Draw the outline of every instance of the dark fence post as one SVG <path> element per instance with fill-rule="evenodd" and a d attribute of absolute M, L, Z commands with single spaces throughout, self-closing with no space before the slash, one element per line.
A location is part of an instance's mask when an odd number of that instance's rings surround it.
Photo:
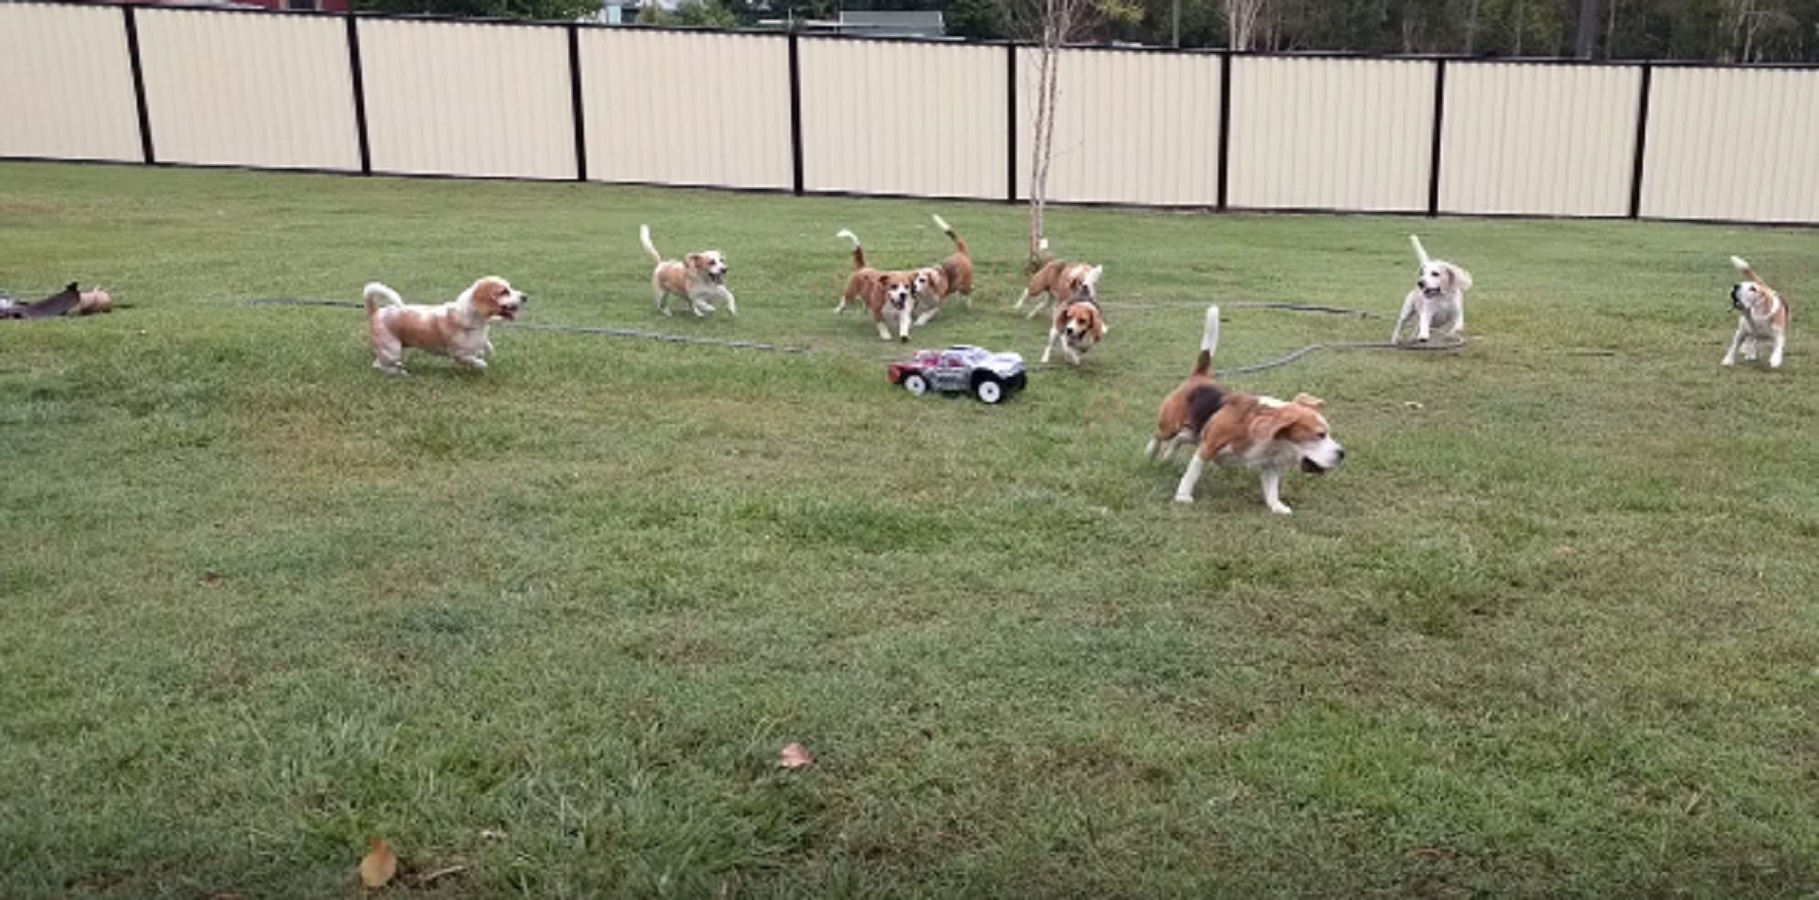
<path fill-rule="evenodd" d="M 1633 219 L 1639 218 L 1643 191 L 1647 132 L 1651 101 L 1653 66 L 1646 62 L 1642 64 L 1632 170 L 1632 178 L 1628 212 L 1628 216 Z"/>
<path fill-rule="evenodd" d="M 1445 101 L 1446 87 L 1447 61 L 1442 59 L 1437 61 L 1435 76 L 1433 102 L 1433 117 L 1430 156 L 1430 175 L 1427 202 L 1427 217 L 1436 217 L 1439 212 Z"/>
<path fill-rule="evenodd" d="M 370 175 L 372 171 L 366 108 L 364 93 L 363 70 L 357 21 L 354 15 L 350 13 L 345 16 L 346 32 L 360 167 L 361 175 Z"/>
<path fill-rule="evenodd" d="M 567 28 L 568 57 L 571 100 L 571 109 L 577 181 L 585 183 L 588 179 L 584 104 L 581 74 L 579 27 L 577 23 L 568 23 Z"/>
<path fill-rule="evenodd" d="M 803 195 L 805 186 L 801 102 L 801 86 L 799 56 L 799 36 L 793 30 L 788 36 L 788 65 L 791 141 L 793 176 L 793 195 Z"/>
<path fill-rule="evenodd" d="M 155 154 L 142 66 L 142 59 L 138 35 L 135 7 L 129 4 L 122 5 L 130 68 L 133 86 L 143 162 L 148 165 L 155 164 L 157 160 Z"/>
<path fill-rule="evenodd" d="M 1229 164 L 1231 139 L 1230 132 L 1233 60 L 1232 52 L 1229 48 L 1220 54 L 1220 79 L 1218 120 L 1219 128 L 1217 158 L 1217 210 L 1224 211 L 1228 209 Z"/>
<path fill-rule="evenodd" d="M 1019 147 L 1018 71 L 1017 62 L 1018 46 L 1013 42 L 1006 45 L 1006 58 L 1007 160 L 1006 202 L 1014 205 L 1018 200 L 1017 179 L 1017 166 Z"/>

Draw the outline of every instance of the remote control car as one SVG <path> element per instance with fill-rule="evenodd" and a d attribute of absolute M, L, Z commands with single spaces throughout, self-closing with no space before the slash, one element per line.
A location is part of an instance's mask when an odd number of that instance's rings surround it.
<path fill-rule="evenodd" d="M 981 402 L 995 404 L 1019 392 L 1027 383 L 1022 355 L 1012 352 L 995 353 L 978 346 L 957 345 L 941 350 L 919 350 L 911 359 L 891 364 L 888 371 L 889 382 L 903 385 L 912 395 L 921 396 L 933 391 L 949 393 L 970 392 Z"/>

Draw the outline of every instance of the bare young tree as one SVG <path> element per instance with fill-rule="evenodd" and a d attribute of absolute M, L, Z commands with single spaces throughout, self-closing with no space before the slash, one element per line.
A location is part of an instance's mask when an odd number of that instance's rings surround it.
<path fill-rule="evenodd" d="M 1053 139 L 1058 110 L 1060 51 L 1069 44 L 1078 40 L 1092 29 L 1109 21 L 1134 21 L 1141 16 L 1140 8 L 1121 0 L 1027 0 L 1012 7 L 1011 21 L 1016 32 L 1034 39 L 1036 46 L 1036 105 L 1032 137 L 1029 193 L 1030 223 L 1028 258 L 1032 269 L 1041 264 L 1048 196 L 1048 183 L 1053 153 Z"/>
<path fill-rule="evenodd" d="M 1228 30 L 1228 44 L 1231 50 L 1253 50 L 1257 45 L 1259 25 L 1263 18 L 1267 0 L 1224 0 L 1224 4 Z"/>

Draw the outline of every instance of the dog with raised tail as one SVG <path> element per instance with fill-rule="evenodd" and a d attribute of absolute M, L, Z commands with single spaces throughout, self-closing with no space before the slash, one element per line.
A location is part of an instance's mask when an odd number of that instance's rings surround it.
<path fill-rule="evenodd" d="M 973 280 L 974 271 L 967 242 L 940 215 L 932 215 L 934 222 L 955 245 L 956 250 L 937 265 L 915 270 L 912 287 L 916 295 L 918 309 L 922 311 L 915 322 L 917 327 L 924 326 L 936 315 L 951 295 L 960 295 L 969 309 L 972 304 Z"/>
<path fill-rule="evenodd" d="M 1782 365 L 1790 315 L 1789 307 L 1780 294 L 1763 283 L 1748 262 L 1737 256 L 1731 256 L 1731 263 L 1744 280 L 1734 285 L 1730 293 L 1730 300 L 1739 317 L 1738 327 L 1721 365 L 1734 366 L 1740 348 L 1746 361 L 1755 361 L 1759 355 L 1758 345 L 1761 340 L 1769 338 L 1773 342 L 1768 362 L 1771 369 L 1777 369 Z"/>
<path fill-rule="evenodd" d="M 1331 437 L 1321 400 L 1305 392 L 1286 402 L 1275 398 L 1224 391 L 1212 380 L 1211 367 L 1219 336 L 1219 309 L 1215 304 L 1208 309 L 1201 349 L 1187 379 L 1162 402 L 1156 431 L 1146 450 L 1153 458 L 1161 447 L 1166 459 L 1178 442 L 1199 445 L 1178 485 L 1174 500 L 1179 503 L 1192 503 L 1194 490 L 1208 462 L 1259 470 L 1265 502 L 1271 511 L 1286 516 L 1293 511 L 1280 498 L 1282 476 L 1295 466 L 1316 475 L 1339 467 L 1346 450 Z"/>
<path fill-rule="evenodd" d="M 892 323 L 897 326 L 900 340 L 907 343 L 914 314 L 915 302 L 914 275 L 908 272 L 879 270 L 868 265 L 860 239 L 849 229 L 841 229 L 835 236 L 850 240 L 852 247 L 853 269 L 848 279 L 840 302 L 835 309 L 836 314 L 844 313 L 849 304 L 856 300 L 863 302 L 871 314 L 881 340 L 892 340 Z"/>
<path fill-rule="evenodd" d="M 648 225 L 640 225 L 640 237 L 643 248 L 655 263 L 652 279 L 655 306 L 666 316 L 672 315 L 668 303 L 669 297 L 674 296 L 684 300 L 696 317 L 704 317 L 715 310 L 714 300 L 724 301 L 729 314 L 737 316 L 736 299 L 724 283 L 730 267 L 719 250 L 706 250 L 689 254 L 680 261 L 665 260 L 654 246 Z"/>
<path fill-rule="evenodd" d="M 494 348 L 488 334 L 492 319 L 514 320 L 529 298 L 501 278 L 490 276 L 477 280 L 452 302 L 436 305 L 406 305 L 396 291 L 379 282 L 368 283 L 364 290 L 364 300 L 375 358 L 374 367 L 389 374 L 404 375 L 403 348 L 411 347 L 447 357 L 474 370 L 485 370 Z"/>
<path fill-rule="evenodd" d="M 1103 274 L 1103 266 L 1072 262 L 1050 257 L 1034 275 L 1013 307 L 1020 310 L 1024 303 L 1033 298 L 1037 300 L 1025 317 L 1033 318 L 1051 302 L 1063 307 L 1070 303 L 1081 300 L 1098 302 L 1098 282 Z M 1049 247 L 1048 239 L 1041 238 L 1038 245 L 1038 252 L 1046 257 Z"/>
<path fill-rule="evenodd" d="M 1432 329 L 1439 327 L 1447 329 L 1446 334 L 1449 339 L 1462 340 L 1465 323 L 1464 308 L 1464 293 L 1474 284 L 1470 273 L 1453 263 L 1431 258 L 1416 235 L 1409 235 L 1418 257 L 1420 268 L 1415 286 L 1406 295 L 1390 339 L 1390 343 L 1399 343 L 1406 323 L 1413 317 L 1416 323 L 1415 340 L 1425 343 L 1430 340 Z"/>

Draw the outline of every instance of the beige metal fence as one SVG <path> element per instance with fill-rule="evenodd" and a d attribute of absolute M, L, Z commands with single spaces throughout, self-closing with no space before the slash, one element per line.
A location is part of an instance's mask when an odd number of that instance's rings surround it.
<path fill-rule="evenodd" d="M 359 162 L 345 24 L 333 18 L 285 18 L 146 8 L 136 11 L 148 112 L 158 158 L 170 162 L 358 170 Z"/>
<path fill-rule="evenodd" d="M 816 39 L 800 40 L 802 155 L 806 190 L 950 197 L 1004 198 L 1008 124 L 1004 109 L 1007 76 L 1004 52 L 996 48 L 905 42 Z"/>
<path fill-rule="evenodd" d="M 1332 209 L 1374 211 L 1425 211 L 1429 184 L 1436 64 L 1431 62 L 1325 58 L 1238 57 L 1233 63 L 1229 201 L 1234 207 L 1264 209 Z"/>
<path fill-rule="evenodd" d="M 0 156 L 95 160 L 140 160 L 141 152 L 132 78 L 122 13 L 113 8 L 0 3 Z"/>
<path fill-rule="evenodd" d="M 1819 71 L 1675 68 L 1656 70 L 1651 91 L 1641 213 L 1648 217 L 1726 219 L 1766 222 L 1819 222 Z"/>
<path fill-rule="evenodd" d="M 566 31 L 551 27 L 364 19 L 358 25 L 372 168 L 388 172 L 559 179 L 577 175 Z"/>
<path fill-rule="evenodd" d="M 1631 188 L 1641 67 L 1452 63 L 1447 66 L 1438 207 L 1442 212 L 1582 216 L 1626 216 Z"/>
<path fill-rule="evenodd" d="M 1176 206 L 1212 206 L 1217 204 L 1221 62 L 1217 55 L 1089 51 L 1064 51 L 1058 55 L 1057 105 L 1048 191 L 1051 199 L 1062 202 L 1108 202 Z M 1037 110 L 1038 53 L 1030 49 L 1018 50 L 1018 107 L 1019 147 L 1032 148 Z M 1016 196 L 1029 196 L 1031 160 L 1028 153 L 1017 154 Z"/>
<path fill-rule="evenodd" d="M 580 81 L 583 95 L 588 178 L 595 180 L 780 189 L 792 187 L 788 54 L 787 39 L 777 36 L 600 29 L 588 29 L 580 33 Z"/>
<path fill-rule="evenodd" d="M 31 2 L 0 4 L 0 158 L 103 160 L 482 177 L 565 179 L 1008 201 L 1027 197 L 1034 140 L 1036 52 L 1025 47 L 753 34 Z M 1074 49 L 1062 51 L 1049 196 L 1055 201 L 1228 208 L 1819 222 L 1819 69 L 1555 64 Z"/>

